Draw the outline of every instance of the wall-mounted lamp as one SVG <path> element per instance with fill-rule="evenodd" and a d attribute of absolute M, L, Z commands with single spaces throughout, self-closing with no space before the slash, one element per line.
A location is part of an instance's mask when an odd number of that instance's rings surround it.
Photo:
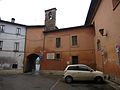
<path fill-rule="evenodd" d="M 107 32 L 105 35 L 104 30 L 105 29 L 99 29 L 100 34 L 103 36 L 107 36 Z"/>

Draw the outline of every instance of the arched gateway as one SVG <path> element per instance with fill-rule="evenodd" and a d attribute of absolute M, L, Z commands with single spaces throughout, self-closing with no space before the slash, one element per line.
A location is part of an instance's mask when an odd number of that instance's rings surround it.
<path fill-rule="evenodd" d="M 40 69 L 40 61 L 41 57 L 39 55 L 35 54 L 31 54 L 27 56 L 27 58 L 25 66 L 25 72 L 39 71 Z"/>

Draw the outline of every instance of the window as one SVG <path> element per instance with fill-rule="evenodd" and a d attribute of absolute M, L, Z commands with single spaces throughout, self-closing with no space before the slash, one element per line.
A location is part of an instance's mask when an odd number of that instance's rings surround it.
<path fill-rule="evenodd" d="M 18 65 L 17 64 L 13 64 L 12 67 L 13 69 L 17 69 Z"/>
<path fill-rule="evenodd" d="M 57 53 L 56 55 L 56 59 L 60 59 L 60 53 Z"/>
<path fill-rule="evenodd" d="M 77 44 L 77 36 L 72 36 L 72 46 L 78 45 Z"/>
<path fill-rule="evenodd" d="M 97 50 L 101 50 L 101 43 L 99 39 L 97 41 Z"/>
<path fill-rule="evenodd" d="M 72 56 L 72 64 L 78 64 L 78 56 Z"/>
<path fill-rule="evenodd" d="M 2 50 L 3 45 L 3 41 L 0 41 L 0 50 Z"/>
<path fill-rule="evenodd" d="M 4 32 L 5 28 L 5 25 L 0 25 L 0 32 Z"/>
<path fill-rule="evenodd" d="M 61 44 L 61 38 L 56 38 L 56 47 L 59 48 L 60 48 Z"/>
<path fill-rule="evenodd" d="M 90 69 L 89 68 L 84 66 L 80 66 L 79 69 L 81 71 L 90 71 Z"/>
<path fill-rule="evenodd" d="M 15 42 L 14 45 L 14 51 L 18 52 L 19 50 L 19 42 Z"/>
<path fill-rule="evenodd" d="M 118 5 L 120 2 L 120 0 L 112 0 L 113 8 L 115 9 Z"/>
<path fill-rule="evenodd" d="M 47 59 L 51 59 L 51 60 L 55 59 L 55 53 L 47 53 Z"/>
<path fill-rule="evenodd" d="M 17 28 L 16 33 L 18 35 L 22 34 L 21 33 L 21 28 Z"/>

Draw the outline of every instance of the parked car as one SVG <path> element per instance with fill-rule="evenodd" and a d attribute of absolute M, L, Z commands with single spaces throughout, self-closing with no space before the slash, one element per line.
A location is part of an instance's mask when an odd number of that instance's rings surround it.
<path fill-rule="evenodd" d="M 83 80 L 81 81 L 86 80 L 93 80 L 98 83 L 102 83 L 104 80 L 104 76 L 103 72 L 94 70 L 88 66 L 83 64 L 75 64 L 73 65 L 68 65 L 64 71 L 64 79 L 66 83 L 70 83 L 74 80 Z"/>

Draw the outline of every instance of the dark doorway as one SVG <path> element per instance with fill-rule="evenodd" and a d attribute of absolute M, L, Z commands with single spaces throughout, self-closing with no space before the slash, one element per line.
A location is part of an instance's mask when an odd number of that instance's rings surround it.
<path fill-rule="evenodd" d="M 39 57 L 40 59 L 39 55 L 35 54 L 32 54 L 28 56 L 27 59 L 27 71 L 25 72 L 30 72 L 35 71 L 36 67 L 36 61 Z"/>
<path fill-rule="evenodd" d="M 72 64 L 78 64 L 78 56 L 72 56 Z"/>

